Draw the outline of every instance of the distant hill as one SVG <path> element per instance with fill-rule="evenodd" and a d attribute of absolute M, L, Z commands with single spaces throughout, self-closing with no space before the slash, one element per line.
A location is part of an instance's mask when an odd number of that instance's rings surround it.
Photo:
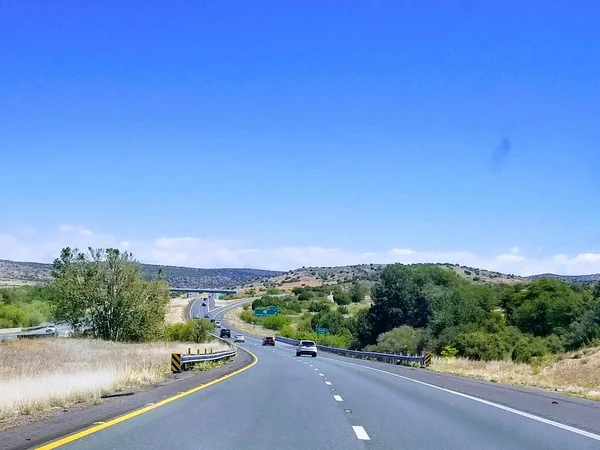
<path fill-rule="evenodd" d="M 166 281 L 174 288 L 191 288 L 195 289 L 208 288 L 229 288 L 249 283 L 257 280 L 268 279 L 282 274 L 284 272 L 255 269 L 240 269 L 234 268 L 212 269 L 205 269 L 171 266 L 165 266 L 145 264 L 141 264 L 144 275 L 148 278 L 154 277 L 162 267 Z M 16 286 L 26 284 L 38 284 L 48 282 L 51 278 L 52 264 L 29 262 L 19 262 L 4 260 L 0 260 L 0 286 Z"/>
<path fill-rule="evenodd" d="M 549 273 L 542 274 L 526 277 L 529 279 L 546 278 L 555 278 L 566 282 L 577 283 L 593 283 L 600 280 L 600 274 L 578 275 L 561 275 Z"/>
<path fill-rule="evenodd" d="M 169 266 L 142 264 L 142 269 L 146 277 L 150 278 L 156 275 L 161 268 L 166 279 L 172 287 L 181 288 L 229 288 L 245 284 L 253 281 L 271 278 L 282 274 L 284 272 L 257 269 L 243 268 L 227 268 L 209 269 Z"/>
<path fill-rule="evenodd" d="M 360 281 L 370 285 L 378 280 L 381 272 L 386 264 L 366 264 L 347 266 L 325 267 L 304 267 L 286 272 L 243 268 L 229 268 L 209 269 L 141 264 L 144 275 L 148 278 L 154 277 L 162 267 L 166 279 L 173 288 L 225 288 L 275 285 L 290 291 L 295 286 L 314 286 L 325 284 L 348 283 L 354 281 Z M 556 278 L 571 283 L 589 283 L 600 281 L 600 274 L 582 275 L 560 275 L 548 273 L 524 277 L 455 264 L 437 263 L 438 266 L 452 269 L 463 278 L 478 283 L 517 283 L 543 277 Z M 51 278 L 52 264 L 0 260 L 0 286 L 16 286 L 26 284 L 36 284 L 48 282 Z"/>
<path fill-rule="evenodd" d="M 355 281 L 367 282 L 367 284 L 377 281 L 381 272 L 386 266 L 385 264 L 364 264 L 359 265 L 332 267 L 305 267 L 288 272 L 271 280 L 283 287 L 292 287 L 304 285 L 312 286 L 325 283 L 329 284 L 342 283 L 347 283 Z M 498 272 L 464 266 L 456 264 L 438 263 L 437 266 L 448 268 L 453 270 L 460 276 L 474 282 L 503 283 L 515 283 L 528 281 L 527 279 L 510 274 L 505 274 Z"/>

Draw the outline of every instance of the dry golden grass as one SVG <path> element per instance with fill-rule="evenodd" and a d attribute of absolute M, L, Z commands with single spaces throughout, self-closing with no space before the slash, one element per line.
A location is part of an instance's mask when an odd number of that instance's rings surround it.
<path fill-rule="evenodd" d="M 167 324 L 183 323 L 186 321 L 185 314 L 185 310 L 190 301 L 190 299 L 185 296 L 175 298 L 171 299 L 169 303 L 165 320 Z"/>
<path fill-rule="evenodd" d="M 82 339 L 45 339 L 41 340 L 6 341 L 0 342 L 0 429 L 21 415 L 27 415 L 87 402 L 98 402 L 102 394 L 119 392 L 158 382 L 166 378 L 170 370 L 170 355 L 174 352 L 187 353 L 189 346 L 194 352 L 198 347 L 202 353 L 206 347 L 215 351 L 226 350 L 227 346 L 220 342 L 205 344 L 168 343 L 164 342 L 137 344 L 130 344 Z"/>
<path fill-rule="evenodd" d="M 434 371 L 450 373 L 495 382 L 536 387 L 551 390 L 558 390 L 568 394 L 595 400 L 600 400 L 600 347 L 565 354 L 548 361 L 530 364 L 514 363 L 510 361 L 474 361 L 462 358 L 434 358 L 431 367 Z"/>

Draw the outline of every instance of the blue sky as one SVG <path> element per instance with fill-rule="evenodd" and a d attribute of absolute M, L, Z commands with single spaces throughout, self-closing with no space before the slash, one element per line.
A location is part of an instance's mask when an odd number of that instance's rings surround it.
<path fill-rule="evenodd" d="M 51 260 L 62 245 L 117 245 L 129 248 L 144 261 L 199 266 L 252 266 L 290 269 L 300 265 L 439 260 L 480 265 L 521 274 L 549 270 L 566 273 L 600 271 L 599 186 L 600 98 L 600 6 L 595 2 L 493 2 L 489 1 L 423 2 L 310 1 L 274 2 L 31 2 L 18 0 L 0 3 L 0 191 L 4 193 L 0 215 L 0 258 Z"/>

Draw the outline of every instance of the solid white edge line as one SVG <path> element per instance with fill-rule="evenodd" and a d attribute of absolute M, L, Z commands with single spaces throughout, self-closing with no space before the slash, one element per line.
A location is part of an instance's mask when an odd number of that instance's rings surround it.
<path fill-rule="evenodd" d="M 343 398 L 339 395 L 333 395 L 334 399 L 339 402 L 342 402 L 343 400 Z"/>
<path fill-rule="evenodd" d="M 441 387 L 428 383 L 379 369 L 371 367 L 348 362 L 337 359 L 327 358 L 331 361 L 335 361 L 341 363 L 379 372 L 386 374 L 412 382 L 435 389 L 464 398 L 517 415 L 551 426 L 599 441 L 600 441 L 600 435 L 558 422 L 528 413 L 493 402 Z"/>
<path fill-rule="evenodd" d="M 421 381 L 393 373 L 378 369 L 353 363 L 332 359 L 334 361 L 375 371 L 390 375 L 412 382 L 464 398 L 518 415 L 524 417 L 561 429 L 590 438 L 595 440 L 600 441 L 600 435 L 547 419 L 499 404 L 493 402 L 455 391 L 437 386 Z"/>
<path fill-rule="evenodd" d="M 359 440 L 370 440 L 370 438 L 365 430 L 362 426 L 352 426 L 352 428 L 354 432 Z"/>

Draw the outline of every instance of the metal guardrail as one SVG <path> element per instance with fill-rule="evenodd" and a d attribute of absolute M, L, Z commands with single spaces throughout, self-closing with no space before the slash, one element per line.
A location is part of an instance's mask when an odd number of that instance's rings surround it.
<path fill-rule="evenodd" d="M 231 349 L 229 350 L 212 353 L 212 348 L 210 353 L 206 353 L 206 348 L 204 354 L 201 354 L 199 350 L 197 350 L 197 354 L 191 354 L 191 347 L 188 351 L 188 354 L 173 353 L 171 359 L 171 371 L 174 373 L 179 373 L 182 371 L 187 369 L 197 363 L 208 361 L 215 361 L 227 358 L 235 357 L 237 354 L 237 347 L 226 340 L 221 338 L 215 334 L 209 332 L 209 335 L 227 345 Z"/>
<path fill-rule="evenodd" d="M 179 373 L 184 370 L 188 369 L 195 364 L 208 361 L 215 361 L 236 356 L 237 352 L 236 348 L 233 349 L 214 353 L 199 354 L 201 353 L 193 354 L 187 354 L 173 353 L 171 359 L 171 371 L 174 373 Z"/>
<path fill-rule="evenodd" d="M 426 366 L 428 361 L 430 362 L 431 358 L 429 353 L 422 356 L 412 356 L 363 351 L 359 351 L 332 347 L 321 345 L 317 345 L 318 350 L 324 351 L 344 356 L 365 359 L 377 359 L 375 360 L 391 363 L 403 362 L 412 363 L 418 363 L 422 366 Z M 300 341 L 276 335 L 275 340 L 292 345 L 298 345 Z"/>

